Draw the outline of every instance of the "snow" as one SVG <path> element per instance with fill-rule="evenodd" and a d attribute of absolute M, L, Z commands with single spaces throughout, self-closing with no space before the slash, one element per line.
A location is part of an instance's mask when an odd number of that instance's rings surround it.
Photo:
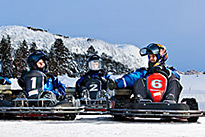
<path fill-rule="evenodd" d="M 76 120 L 72 121 L 58 120 L 0 120 L 0 137 L 30 137 L 28 136 L 36 137 L 48 137 L 52 136 L 57 137 L 69 136 L 74 137 L 90 137 L 94 136 L 99 137 L 137 137 L 135 136 L 142 137 L 155 137 L 153 136 L 162 137 L 201 137 L 205 136 L 205 130 L 204 132 L 205 122 L 205 117 L 200 118 L 197 123 L 177 122 L 164 122 L 157 120 L 138 120 L 138 119 L 130 121 L 124 121 L 120 122 L 113 120 L 112 116 L 106 115 L 78 115 Z"/>
<path fill-rule="evenodd" d="M 192 97 L 196 98 L 199 103 L 199 105 L 200 109 L 205 110 L 205 88 L 204 84 L 205 80 L 205 75 L 182 75 L 181 83 L 183 87 L 183 89 L 181 95 L 181 99 L 187 97 Z"/>
<path fill-rule="evenodd" d="M 201 92 L 205 91 L 204 80 L 205 82 L 205 76 L 203 75 L 183 75 L 182 77 L 182 81 L 181 79 L 184 89 L 185 90 L 194 91 L 192 90 L 197 91 L 201 91 Z"/>
<path fill-rule="evenodd" d="M 10 36 L 11 40 L 12 48 L 13 46 L 15 50 L 16 49 L 18 48 L 20 42 L 23 42 L 25 39 L 28 45 L 32 43 L 33 42 L 35 42 L 38 48 L 38 49 L 42 49 L 49 50 L 57 38 L 61 38 L 69 50 L 74 53 L 85 53 L 92 44 L 96 51 L 101 55 L 103 52 L 112 57 L 113 57 L 114 60 L 126 65 L 132 69 L 147 66 L 146 62 L 147 58 L 145 57 L 141 57 L 139 54 L 139 48 L 134 45 L 122 44 L 110 44 L 105 42 L 101 40 L 93 39 L 87 40 L 90 38 L 70 38 L 72 37 L 67 38 L 55 35 L 51 33 L 43 31 L 34 31 L 25 27 L 21 26 L 4 26 L 0 27 L 0 38 L 1 40 L 3 36 L 5 37 Z"/>

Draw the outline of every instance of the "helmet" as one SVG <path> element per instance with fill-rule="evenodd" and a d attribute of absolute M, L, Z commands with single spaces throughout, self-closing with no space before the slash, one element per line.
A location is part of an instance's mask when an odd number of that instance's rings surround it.
<path fill-rule="evenodd" d="M 147 47 L 140 49 L 140 55 L 143 56 L 153 54 L 157 56 L 157 60 L 155 64 L 157 65 L 165 63 L 166 59 L 167 61 L 168 55 L 168 54 L 165 46 L 164 46 L 160 44 L 152 43 L 147 46 Z"/>
<path fill-rule="evenodd" d="M 88 67 L 90 71 L 91 70 L 97 71 L 101 69 L 102 67 L 102 60 L 99 56 L 95 54 L 95 55 L 90 56 L 87 63 L 88 63 Z"/>
<path fill-rule="evenodd" d="M 33 70 L 37 70 L 44 71 L 45 70 L 47 65 L 44 66 L 46 67 L 42 68 L 38 68 L 36 64 L 41 58 L 44 62 L 46 64 L 46 60 L 48 60 L 48 57 L 43 51 L 39 50 L 38 50 L 29 55 L 27 59 L 27 63 L 30 69 Z"/>

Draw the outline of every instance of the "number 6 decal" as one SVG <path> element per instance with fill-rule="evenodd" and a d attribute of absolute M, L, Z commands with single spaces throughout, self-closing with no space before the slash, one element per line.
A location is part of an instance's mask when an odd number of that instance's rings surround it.
<path fill-rule="evenodd" d="M 151 81 L 151 85 L 153 88 L 157 88 L 158 89 L 162 87 L 163 86 L 161 82 L 163 81 L 160 80 L 153 80 Z"/>

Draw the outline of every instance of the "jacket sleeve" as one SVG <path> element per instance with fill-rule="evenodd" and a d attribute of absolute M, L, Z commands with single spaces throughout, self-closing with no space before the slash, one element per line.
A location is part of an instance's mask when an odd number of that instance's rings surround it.
<path fill-rule="evenodd" d="M 169 68 L 174 76 L 179 80 L 181 79 L 181 77 L 177 70 L 178 69 L 176 69 L 173 67 L 169 67 Z"/>
<path fill-rule="evenodd" d="M 120 88 L 133 87 L 135 82 L 140 78 L 144 77 L 144 75 L 145 75 L 147 71 L 144 69 L 140 69 L 136 70 L 136 71 L 125 75 L 121 78 L 115 80 L 115 81 L 117 84 L 118 88 Z"/>
<path fill-rule="evenodd" d="M 22 77 L 21 76 L 18 80 L 18 83 L 21 88 L 24 89 L 24 81 Z"/>
<path fill-rule="evenodd" d="M 83 76 L 85 75 L 81 76 L 81 78 L 76 81 L 76 86 L 75 84 L 76 92 L 80 92 L 80 87 L 85 85 L 83 83 L 85 82 L 83 82 L 85 77 Z"/>
<path fill-rule="evenodd" d="M 58 78 L 54 78 L 54 82 L 53 80 L 54 84 L 54 90 L 56 91 L 52 91 L 55 93 L 53 94 L 60 95 L 65 95 L 66 93 L 66 86 L 62 83 L 61 82 Z"/>
<path fill-rule="evenodd" d="M 18 79 L 18 83 L 21 88 L 24 89 L 25 88 L 24 81 L 24 76 L 30 71 L 28 70 L 23 70 L 21 77 Z"/>

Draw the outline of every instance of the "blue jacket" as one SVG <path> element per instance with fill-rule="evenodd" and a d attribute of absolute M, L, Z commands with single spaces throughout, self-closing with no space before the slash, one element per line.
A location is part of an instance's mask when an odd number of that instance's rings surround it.
<path fill-rule="evenodd" d="M 44 91 L 52 91 L 56 96 L 60 96 L 65 95 L 66 91 L 66 89 L 65 85 L 58 80 L 59 79 L 55 77 L 54 79 L 50 78 L 49 77 L 45 85 L 44 86 Z"/>
<path fill-rule="evenodd" d="M 140 78 L 143 78 L 147 72 L 147 70 L 145 69 L 138 69 L 134 72 L 132 72 L 123 76 L 124 77 L 115 80 L 117 84 L 118 88 L 133 87 L 135 82 Z"/>
<path fill-rule="evenodd" d="M 125 75 L 121 78 L 115 80 L 115 81 L 117 84 L 118 88 L 120 88 L 133 87 L 136 81 L 140 78 L 146 78 L 149 74 L 150 72 L 151 71 L 144 68 L 139 68 L 141 69 L 137 69 L 136 71 Z M 172 74 L 173 75 L 174 75 L 175 78 L 180 79 L 180 75 L 177 73 L 175 69 L 171 69 L 167 67 L 166 66 L 164 71 L 168 72 L 168 78 L 170 78 Z"/>
<path fill-rule="evenodd" d="M 11 85 L 11 81 L 6 77 L 4 77 L 0 76 L 0 84 L 5 85 L 5 84 L 10 85 Z"/>

